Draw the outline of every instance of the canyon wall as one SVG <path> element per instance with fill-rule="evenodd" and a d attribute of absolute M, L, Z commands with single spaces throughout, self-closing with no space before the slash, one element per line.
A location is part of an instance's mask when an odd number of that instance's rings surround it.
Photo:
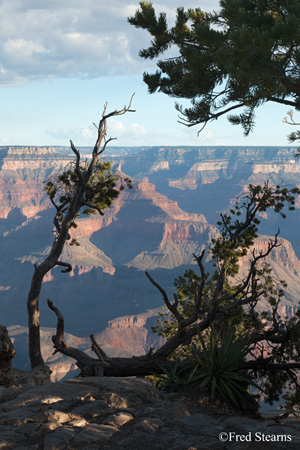
<path fill-rule="evenodd" d="M 104 216 L 81 217 L 78 221 L 78 228 L 71 233 L 80 243 L 79 247 L 66 245 L 61 259 L 73 265 L 72 273 L 62 274 L 57 267 L 46 276 L 40 301 L 41 323 L 45 333 L 46 357 L 55 367 L 56 378 L 62 378 L 73 364 L 51 359 L 50 329 L 55 328 L 55 317 L 46 306 L 46 298 L 50 298 L 61 310 L 65 318 L 66 330 L 79 345 L 89 347 L 87 336 L 93 332 L 101 344 L 122 352 L 138 355 L 162 344 L 157 336 L 150 332 L 157 319 L 157 310 L 162 304 L 161 294 L 149 283 L 144 273 L 146 269 L 172 296 L 174 279 L 189 268 L 197 269 L 193 255 L 206 248 L 206 263 L 209 270 L 211 264 L 208 248 L 219 232 L 214 225 L 220 213 L 228 208 L 234 196 L 242 194 L 249 183 L 261 183 L 268 179 L 270 183 L 291 186 L 300 186 L 300 165 L 293 155 L 295 150 L 291 148 L 247 148 L 209 147 L 205 148 L 147 147 L 135 149 L 111 149 L 112 167 L 117 167 L 132 178 L 133 190 L 125 189 Z M 61 147 L 1 147 L 0 155 L 0 310 L 3 323 L 16 333 L 17 327 L 25 328 L 27 324 L 26 301 L 34 264 L 43 260 L 49 251 L 53 238 L 53 210 L 43 190 L 45 180 L 66 167 L 72 157 L 70 149 Z M 300 263 L 298 259 L 300 255 L 300 216 L 297 202 L 297 209 L 284 221 L 277 215 L 271 213 L 262 217 L 261 233 L 268 236 L 258 239 L 258 249 L 264 249 L 269 239 L 280 228 L 281 246 L 272 252 L 269 261 L 276 279 L 286 279 L 287 285 L 282 311 L 290 316 L 298 305 Z M 16 337 L 21 352 L 25 353 L 24 338 Z M 89 149 L 83 149 L 83 154 L 88 155 Z M 26 365 L 25 357 L 19 364 Z"/>

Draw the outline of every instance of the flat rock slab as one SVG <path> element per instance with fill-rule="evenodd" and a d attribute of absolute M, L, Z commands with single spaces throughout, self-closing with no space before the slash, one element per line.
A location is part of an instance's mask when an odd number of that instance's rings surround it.
<path fill-rule="evenodd" d="M 84 445 L 86 446 L 94 444 L 102 443 L 110 439 L 114 434 L 118 432 L 117 428 L 112 426 L 106 425 L 91 424 L 84 427 L 80 432 L 76 434 L 72 440 L 72 444 L 75 448 L 79 448 Z"/>
<path fill-rule="evenodd" d="M 0 435 L 0 449 L 3 450 L 16 450 L 17 446 L 21 444 L 24 439 L 22 435 L 18 433 L 17 433 L 12 430 L 12 431 L 1 432 Z"/>
<path fill-rule="evenodd" d="M 114 397 L 111 397 L 110 393 L 114 393 L 115 398 L 118 397 L 122 400 L 122 405 L 116 405 L 124 408 L 138 405 L 145 402 L 149 402 L 158 399 L 158 392 L 152 384 L 148 381 L 143 379 L 135 378 L 92 377 L 91 377 L 87 377 L 80 379 L 74 379 L 68 380 L 64 383 L 74 386 L 80 384 L 80 386 L 90 386 L 94 389 L 97 389 L 98 396 L 105 398 L 108 396 L 104 394 L 109 394 L 109 399 L 113 402 Z"/>
<path fill-rule="evenodd" d="M 235 431 L 240 433 L 241 434 L 245 434 L 249 432 L 253 432 L 253 433 L 261 431 L 262 432 L 266 431 L 266 428 L 262 422 L 243 416 L 233 416 L 235 417 L 230 417 L 226 419 L 222 422 L 223 426 L 223 430 L 230 431 L 234 430 Z"/>
<path fill-rule="evenodd" d="M 242 416 L 229 417 L 212 415 L 209 411 L 196 404 L 177 394 L 159 393 L 152 384 L 145 380 L 137 378 L 103 378 L 91 377 L 40 386 L 15 387 L 0 389 L 1 400 L 0 407 L 0 450 L 95 450 L 100 448 L 104 450 L 206 450 L 254 450 L 265 449 L 284 450 L 300 448 L 300 431 L 298 418 L 285 418 L 280 423 L 270 420 L 259 421 Z M 260 432 L 266 435 L 280 435 L 291 436 L 292 442 L 256 442 L 220 441 L 219 434 L 231 432 L 242 434 Z"/>
<path fill-rule="evenodd" d="M 112 426 L 118 427 L 118 428 L 124 425 L 130 421 L 133 420 L 133 416 L 131 413 L 125 412 L 119 412 L 115 414 L 110 416 L 106 419 L 104 420 L 103 424 L 111 425 Z"/>
<path fill-rule="evenodd" d="M 56 431 L 52 433 L 45 436 L 44 441 L 44 450 L 63 450 L 67 449 L 70 442 L 74 437 L 76 432 L 73 428 L 68 429 L 64 428 Z"/>
<path fill-rule="evenodd" d="M 135 429 L 135 430 L 139 430 L 148 433 L 156 433 L 159 429 L 163 427 L 163 423 L 161 420 L 154 418 L 145 418 L 136 424 Z"/>
<path fill-rule="evenodd" d="M 22 392 L 14 399 L 5 403 L 5 411 L 20 409 L 19 408 L 31 406 L 32 407 L 46 405 L 50 401 L 52 406 L 59 402 L 59 401 L 72 399 L 75 400 L 85 397 L 85 396 L 97 394 L 100 391 L 95 387 L 84 384 L 77 385 L 70 383 L 50 383 L 50 384 L 41 386 L 31 387 L 24 392 Z"/>
<path fill-rule="evenodd" d="M 201 413 L 197 413 L 177 420 L 178 425 L 184 429 L 191 432 L 191 434 L 201 435 L 205 435 L 217 438 L 219 433 L 223 428 L 222 422 L 215 418 Z"/>
<path fill-rule="evenodd" d="M 112 410 L 107 404 L 104 400 L 94 400 L 96 401 L 88 402 L 79 406 L 74 407 L 72 410 L 73 414 L 76 414 L 82 416 L 96 417 L 105 413 L 109 413 L 113 411 Z"/>

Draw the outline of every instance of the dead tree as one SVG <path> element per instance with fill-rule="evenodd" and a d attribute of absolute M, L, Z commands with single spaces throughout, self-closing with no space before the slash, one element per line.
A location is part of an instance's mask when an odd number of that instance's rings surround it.
<path fill-rule="evenodd" d="M 112 138 L 107 138 L 107 120 L 112 117 L 122 115 L 128 112 L 134 112 L 131 108 L 132 97 L 128 105 L 121 109 L 107 113 L 107 104 L 105 104 L 101 119 L 97 127 L 97 138 L 89 162 L 82 162 L 80 153 L 71 140 L 71 148 L 77 159 L 61 174 L 54 179 L 50 179 L 46 185 L 46 190 L 56 211 L 54 219 L 55 238 L 49 254 L 42 263 L 35 265 L 27 302 L 29 333 L 29 354 L 32 368 L 44 364 L 40 344 L 40 327 L 39 298 L 44 277 L 50 270 L 57 266 L 64 266 L 63 273 L 69 272 L 73 269 L 71 265 L 60 260 L 65 243 L 70 239 L 70 228 L 76 227 L 75 219 L 80 213 L 89 214 L 96 211 L 103 216 L 103 209 L 110 206 L 118 194 L 115 183 L 116 179 L 110 171 L 109 163 L 105 163 L 100 160 L 100 156 L 105 150 Z"/>

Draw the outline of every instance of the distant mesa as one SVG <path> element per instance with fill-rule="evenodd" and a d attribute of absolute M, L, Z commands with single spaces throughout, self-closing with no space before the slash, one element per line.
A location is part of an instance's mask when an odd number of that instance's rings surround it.
<path fill-rule="evenodd" d="M 61 274 L 60 267 L 52 270 L 43 286 L 41 305 L 42 325 L 50 359 L 50 336 L 55 325 L 55 318 L 46 306 L 45 298 L 49 297 L 58 305 L 65 317 L 66 331 L 74 341 L 89 348 L 88 337 L 91 332 L 97 335 L 102 345 L 110 345 L 115 351 L 140 354 L 159 341 L 149 330 L 156 320 L 157 309 L 162 305 L 161 295 L 146 279 L 144 271 L 148 270 L 172 297 L 174 279 L 190 268 L 197 270 L 193 254 L 198 254 L 206 247 L 206 265 L 210 267 L 209 245 L 219 232 L 215 226 L 221 211 L 229 207 L 232 198 L 244 192 L 249 183 L 261 183 L 268 178 L 271 183 L 290 186 L 300 186 L 300 162 L 294 158 L 295 149 L 288 147 L 151 147 L 111 148 L 107 157 L 112 160 L 112 166 L 121 170 L 133 180 L 133 190 L 125 189 L 112 207 L 106 211 L 103 217 L 96 215 L 78 220 L 78 228 L 71 233 L 80 243 L 80 247 L 65 246 L 63 259 L 74 266 L 71 274 Z M 17 332 L 16 326 L 27 327 L 26 298 L 34 263 L 41 261 L 47 253 L 53 240 L 53 209 L 43 190 L 43 181 L 66 166 L 73 157 L 69 147 L 6 146 L 0 148 L 0 308 L 3 323 L 15 333 L 15 340 L 25 345 L 24 336 Z M 282 310 L 289 315 L 297 307 L 299 298 L 300 252 L 300 200 L 291 219 L 284 220 L 271 213 L 262 217 L 261 235 L 257 243 L 259 249 L 264 249 L 269 239 L 280 227 L 281 245 L 271 253 L 269 261 L 277 280 L 286 279 L 287 285 Z M 57 379 L 63 378 L 71 368 L 71 362 L 52 360 Z M 91 149 L 82 147 L 81 152 L 86 157 Z M 19 360 L 18 364 L 23 367 L 27 362 Z"/>

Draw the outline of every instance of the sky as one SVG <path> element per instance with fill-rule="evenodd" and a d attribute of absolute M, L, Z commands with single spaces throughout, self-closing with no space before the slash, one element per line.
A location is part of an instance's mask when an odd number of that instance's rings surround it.
<path fill-rule="evenodd" d="M 265 105 L 258 110 L 255 130 L 250 136 L 244 137 L 242 129 L 229 124 L 225 117 L 219 118 L 217 122 L 209 123 L 199 135 L 197 126 L 188 128 L 178 122 L 178 113 L 174 107 L 175 100 L 159 93 L 150 95 L 142 78 L 143 71 L 156 71 L 155 61 L 143 61 L 138 55 L 139 49 L 148 47 L 151 39 L 147 31 L 136 29 L 127 22 L 127 17 L 132 16 L 138 7 L 138 1 L 123 0 L 25 0 L 0 0 L 0 146 L 13 145 L 57 145 L 68 146 L 70 138 L 76 146 L 92 146 L 96 138 L 96 130 L 92 122 L 99 122 L 104 103 L 108 101 L 108 111 L 123 108 L 135 92 L 132 106 L 137 112 L 110 119 L 108 126 L 108 135 L 118 139 L 112 143 L 118 146 L 164 146 L 168 145 L 191 146 L 242 145 L 246 146 L 261 145 L 288 146 L 287 136 L 292 130 L 283 121 L 288 109 L 285 105 Z M 174 20 L 176 7 L 183 6 L 187 8 L 200 7 L 204 10 L 218 9 L 218 0 L 201 0 L 196 1 L 176 0 L 152 1 L 157 12 L 165 12 L 170 23 Z"/>

